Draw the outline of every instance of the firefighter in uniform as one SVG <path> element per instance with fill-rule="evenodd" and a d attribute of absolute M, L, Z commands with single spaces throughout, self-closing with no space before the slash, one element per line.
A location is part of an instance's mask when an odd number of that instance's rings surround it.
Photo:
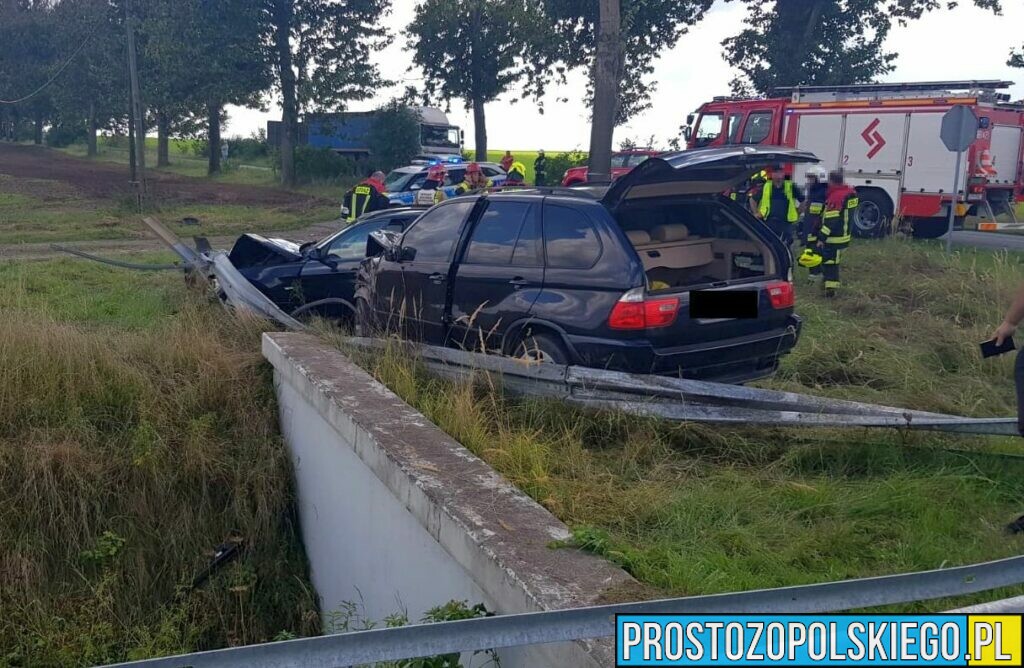
<path fill-rule="evenodd" d="M 343 201 L 342 213 L 346 221 L 351 224 L 362 215 L 374 211 L 389 208 L 390 200 L 383 193 L 385 188 L 384 183 L 385 175 L 379 171 L 374 171 L 365 179 L 348 191 L 345 195 Z"/>
<path fill-rule="evenodd" d="M 525 176 L 526 170 L 525 166 L 522 162 L 516 161 L 510 167 L 507 178 L 504 185 L 509 186 L 521 186 L 525 185 Z"/>
<path fill-rule="evenodd" d="M 538 155 L 534 162 L 535 180 L 535 185 L 542 187 L 546 185 L 547 179 L 547 160 L 543 149 L 538 151 Z"/>
<path fill-rule="evenodd" d="M 822 222 L 822 216 L 828 192 L 828 175 L 823 167 L 815 165 L 808 168 L 806 175 L 806 198 L 801 208 L 803 214 L 800 241 L 805 248 L 816 248 L 817 234 Z M 822 279 L 822 270 L 820 265 L 809 268 L 811 281 L 817 281 Z"/>
<path fill-rule="evenodd" d="M 464 181 L 456 186 L 456 195 L 462 195 L 474 191 L 481 190 L 493 187 L 493 182 L 484 175 L 478 163 L 472 162 L 467 167 Z"/>
<path fill-rule="evenodd" d="M 802 195 L 799 188 L 786 176 L 781 168 L 772 169 L 770 180 L 766 181 L 761 189 L 758 211 L 758 216 L 786 245 L 791 245 L 793 238 L 793 228 L 798 223 L 800 202 Z"/>
<path fill-rule="evenodd" d="M 421 189 L 416 195 L 415 203 L 419 205 L 427 205 L 430 203 L 436 204 L 446 199 L 443 189 L 445 180 L 447 175 L 447 170 L 443 164 L 435 164 L 428 169 L 426 178 L 423 183 Z"/>
<path fill-rule="evenodd" d="M 845 183 L 842 171 L 834 171 L 829 174 L 828 191 L 821 224 L 816 237 L 816 248 L 822 259 L 825 293 L 826 297 L 834 297 L 840 285 L 840 267 L 843 250 L 848 247 L 851 239 L 851 229 L 850 220 L 859 205 L 858 197 L 856 191 Z"/>

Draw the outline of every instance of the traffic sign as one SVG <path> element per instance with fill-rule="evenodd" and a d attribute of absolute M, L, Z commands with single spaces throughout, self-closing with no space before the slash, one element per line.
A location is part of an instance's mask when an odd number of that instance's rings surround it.
<path fill-rule="evenodd" d="M 963 105 L 956 105 L 944 114 L 941 125 L 940 137 L 946 147 L 949 151 L 957 153 L 953 181 L 952 197 L 949 205 L 946 241 L 946 251 L 951 252 L 955 217 L 955 213 L 959 199 L 959 182 L 963 152 L 970 148 L 977 136 L 979 125 L 978 118 L 970 107 Z"/>
<path fill-rule="evenodd" d="M 956 105 L 943 115 L 940 134 L 941 139 L 949 151 L 954 152 L 967 150 L 976 138 L 979 122 L 977 117 L 972 109 L 965 105 Z"/>

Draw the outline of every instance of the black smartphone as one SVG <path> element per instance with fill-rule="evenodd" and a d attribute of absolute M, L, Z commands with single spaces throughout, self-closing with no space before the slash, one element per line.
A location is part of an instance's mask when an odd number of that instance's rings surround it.
<path fill-rule="evenodd" d="M 987 358 L 1000 355 L 1011 351 L 1015 349 L 1015 345 L 1012 337 L 1007 337 L 1004 341 L 1002 345 L 997 345 L 995 339 L 980 343 L 981 354 L 983 358 Z"/>

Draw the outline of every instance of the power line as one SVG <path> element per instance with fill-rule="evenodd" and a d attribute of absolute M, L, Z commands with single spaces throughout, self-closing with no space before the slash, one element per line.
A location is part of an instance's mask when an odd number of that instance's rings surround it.
<path fill-rule="evenodd" d="M 48 81 L 30 94 L 18 99 L 12 100 L 0 100 L 0 104 L 7 105 L 11 105 L 24 102 L 36 96 L 57 80 L 60 76 L 71 64 L 77 56 L 84 48 L 94 35 L 90 33 L 81 44 L 71 55 L 68 59 Z"/>

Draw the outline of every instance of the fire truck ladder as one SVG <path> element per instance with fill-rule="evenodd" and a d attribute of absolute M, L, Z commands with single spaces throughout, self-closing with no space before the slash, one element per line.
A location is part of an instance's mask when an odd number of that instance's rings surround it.
<path fill-rule="evenodd" d="M 981 101 L 995 103 L 1004 103 L 1009 101 L 1010 95 L 996 92 L 1011 87 L 1015 82 L 1002 80 L 953 80 L 942 81 L 907 83 L 874 83 L 828 86 L 804 86 L 778 87 L 773 91 L 779 95 L 791 95 L 793 102 L 845 101 L 908 98 L 931 97 L 973 97 Z"/>

